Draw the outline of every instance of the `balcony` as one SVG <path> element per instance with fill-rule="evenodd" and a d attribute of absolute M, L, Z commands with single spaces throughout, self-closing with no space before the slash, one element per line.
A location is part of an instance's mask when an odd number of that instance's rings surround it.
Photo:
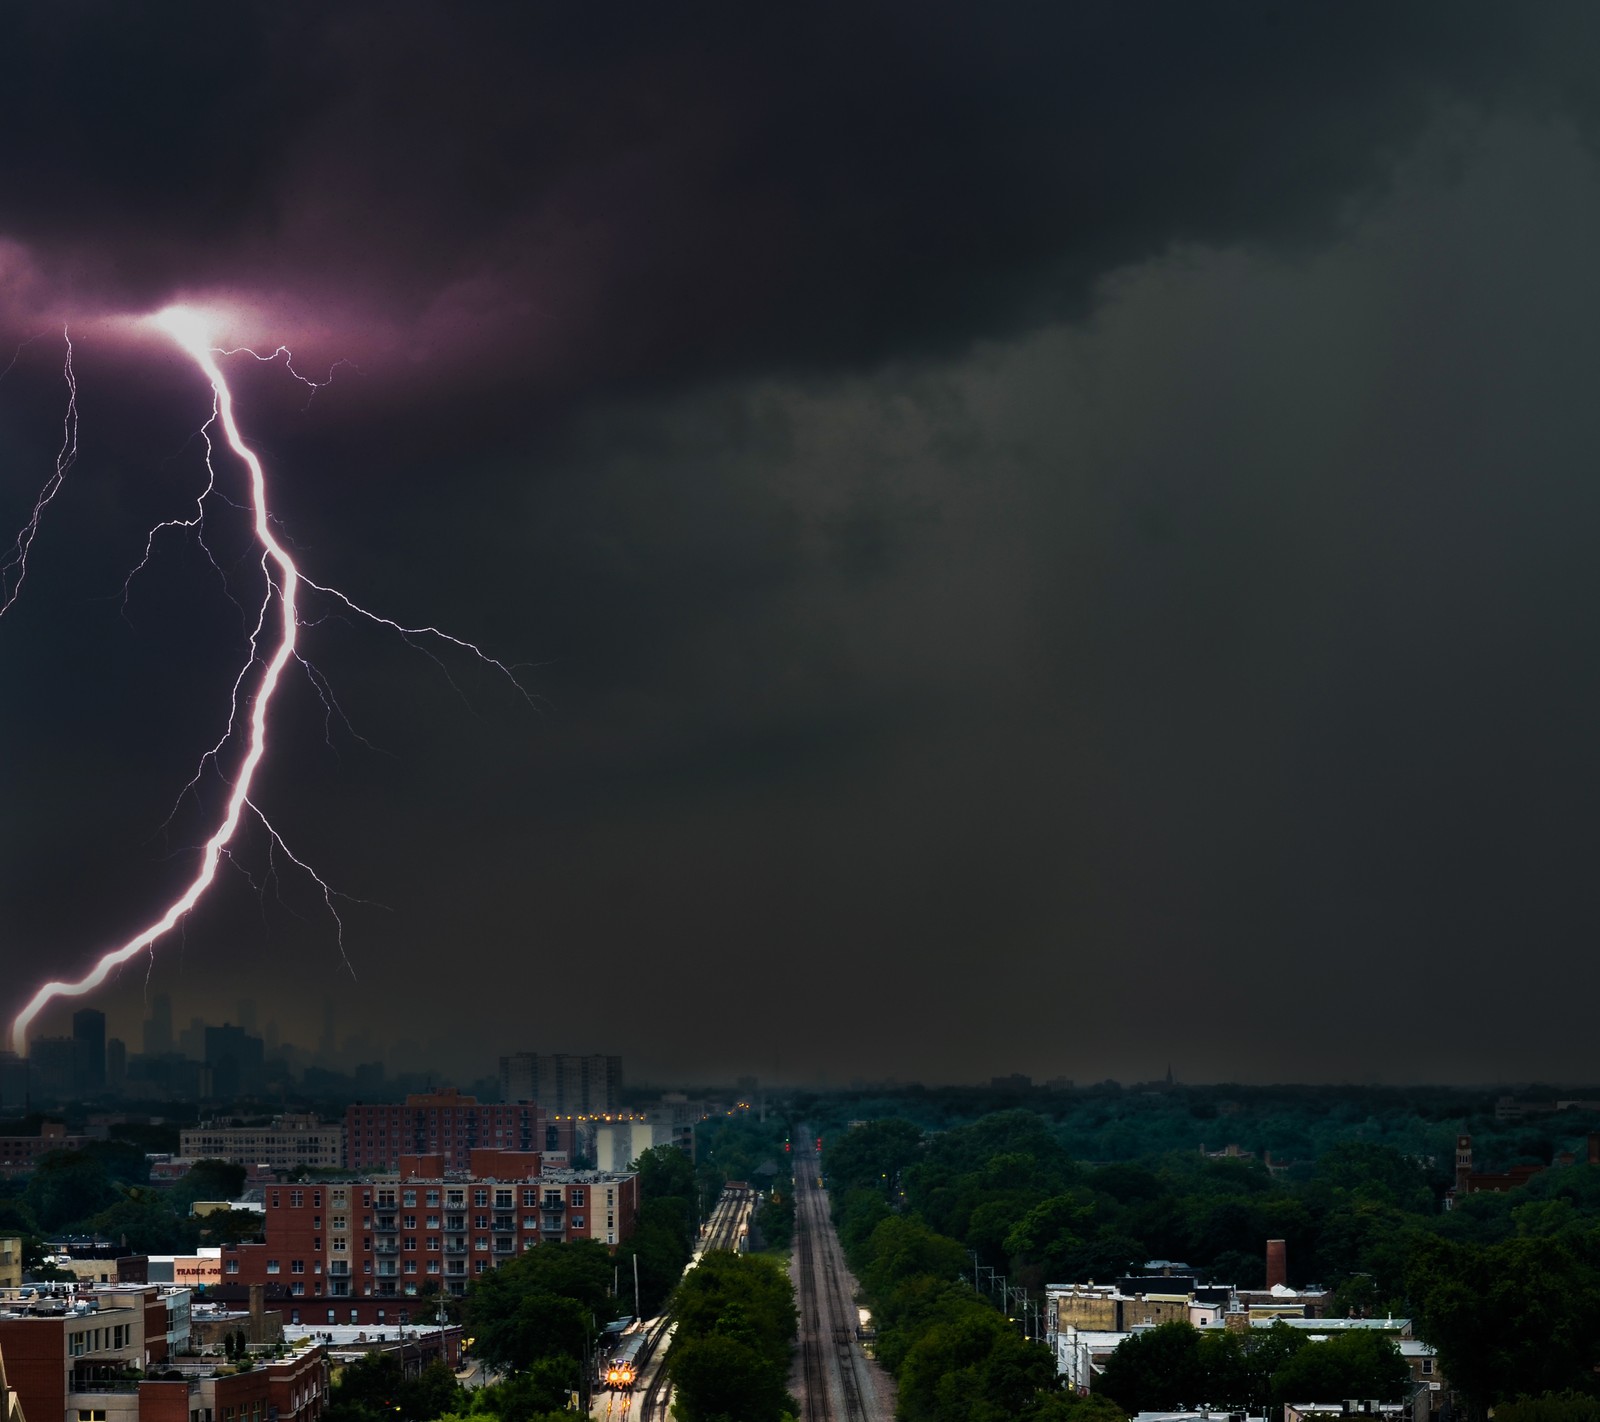
<path fill-rule="evenodd" d="M 540 1209 L 545 1212 L 559 1214 L 565 1211 L 566 1207 L 565 1201 L 559 1197 L 547 1197 L 541 1202 Z"/>
<path fill-rule="evenodd" d="M 388 1240 L 379 1240 L 374 1246 L 374 1252 L 378 1255 L 396 1255 L 399 1251 L 399 1246 L 396 1241 Z"/>
<path fill-rule="evenodd" d="M 469 1246 L 465 1241 L 446 1243 L 443 1253 L 447 1256 L 465 1256 L 469 1251 Z"/>
<path fill-rule="evenodd" d="M 515 1217 L 511 1214 L 497 1214 L 494 1218 L 493 1226 L 495 1233 L 504 1233 L 515 1232 Z"/>
<path fill-rule="evenodd" d="M 398 1232 L 397 1215 L 378 1215 L 372 1228 L 379 1233 L 392 1234 Z"/>
<path fill-rule="evenodd" d="M 348 1277 L 351 1271 L 349 1261 L 336 1260 L 329 1263 L 328 1272 L 330 1276 L 339 1277 Z"/>

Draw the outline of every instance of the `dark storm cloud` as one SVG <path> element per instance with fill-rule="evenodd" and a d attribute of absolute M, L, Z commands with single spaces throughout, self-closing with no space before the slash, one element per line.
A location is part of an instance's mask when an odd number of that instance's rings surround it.
<path fill-rule="evenodd" d="M 447 626 L 526 666 L 537 709 L 471 664 L 439 668 L 350 620 L 315 621 L 305 643 L 373 754 L 298 679 L 286 689 L 264 796 L 297 850 L 369 905 L 348 906 L 351 982 L 313 888 L 290 881 L 286 909 L 235 872 L 156 963 L 193 997 L 249 990 L 304 1020 L 327 991 L 396 1038 L 470 988 L 479 1016 L 457 1059 L 471 1075 L 502 1048 L 612 1045 L 658 1071 L 774 1068 L 773 1002 L 803 1026 L 782 1068 L 948 1076 L 1158 1074 L 1140 1035 L 1160 1019 L 1183 1076 L 1366 1074 L 1370 1040 L 1420 1040 L 1418 998 L 1461 1031 L 1384 1057 L 1385 1073 L 1470 1077 L 1499 1017 L 1538 1018 L 1538 991 L 1481 987 L 1508 942 L 1532 971 L 1570 973 L 1593 917 L 1582 888 L 1593 772 L 1592 369 L 1600 199 L 1589 141 L 1594 23 L 1589 6 L 1146 5 L 697 10 L 239 3 L 218 6 L 22 5 L 1 14 L 0 327 L 75 323 L 86 443 L 1 642 L 4 775 L 4 942 L 68 966 L 164 901 L 197 821 L 158 822 L 218 730 L 244 634 L 199 551 L 166 548 L 123 609 L 119 585 L 152 523 L 191 506 L 205 394 L 181 353 L 109 341 L 87 318 L 189 294 L 237 299 L 258 334 L 356 365 L 313 401 L 277 367 L 229 364 L 285 530 L 312 574 L 403 620 Z M 26 510 L 60 435 L 59 327 L 0 384 L 6 518 Z M 530 1041 L 530 1019 L 574 981 L 587 985 L 556 1043 Z M 1514 1060 L 1579 1075 L 1538 1029 L 1518 1027 Z M 1286 1023 L 1300 1055 L 1231 1026 Z M 623 983 L 628 1021 L 593 1005 Z"/>
<path fill-rule="evenodd" d="M 142 307 L 184 288 L 221 287 L 320 311 L 361 354 L 400 346 L 430 369 L 494 357 L 501 372 L 559 388 L 765 365 L 794 368 L 948 349 L 1081 309 L 1096 275 L 1181 241 L 1292 240 L 1325 233 L 1340 212 L 1381 186 L 1390 160 L 1441 102 L 1557 101 L 1592 37 L 1582 7 L 1273 5 L 914 6 L 611 8 L 467 4 L 145 6 L 77 4 L 7 6 L 0 30 L 0 126 L 17 136 L 0 161 L 4 235 L 27 246 L 55 295 Z M 1515 93 L 1536 62 L 1532 92 Z"/>

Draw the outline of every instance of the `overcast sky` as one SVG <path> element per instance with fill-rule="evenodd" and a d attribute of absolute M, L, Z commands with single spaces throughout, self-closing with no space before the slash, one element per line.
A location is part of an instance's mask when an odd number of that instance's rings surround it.
<path fill-rule="evenodd" d="M 82 447 L 31 548 L 24 591 L 0 626 L 0 953 L 8 1018 L 46 976 L 79 974 L 182 890 L 222 800 L 214 777 L 170 811 L 226 717 L 260 591 L 237 464 L 220 458 L 206 551 L 172 528 L 124 594 L 153 524 L 194 512 L 210 392 L 181 350 L 128 320 L 178 300 L 218 310 L 223 344 L 289 345 L 316 398 L 277 364 L 226 361 L 282 529 L 307 576 L 403 623 L 438 625 L 512 664 L 530 697 L 452 647 L 416 647 L 308 598 L 301 646 L 343 712 L 330 718 L 306 672 L 282 691 L 256 798 L 292 851 L 346 895 L 343 951 L 314 886 L 251 828 L 201 911 L 93 1000 L 133 1042 L 147 992 L 219 1019 L 247 997 L 287 1035 L 314 1041 L 330 1001 L 342 1027 L 473 1077 L 510 1050 L 621 1051 L 634 1078 L 1042 1077 L 1211 1080 L 1590 1080 L 1600 912 L 1600 397 L 1600 22 L 1589 4 L 1149 4 L 616 7 L 369 3 L 130 6 L 105 0 L 0 9 L 0 366 L 0 538 L 25 524 L 60 445 L 71 334 Z"/>

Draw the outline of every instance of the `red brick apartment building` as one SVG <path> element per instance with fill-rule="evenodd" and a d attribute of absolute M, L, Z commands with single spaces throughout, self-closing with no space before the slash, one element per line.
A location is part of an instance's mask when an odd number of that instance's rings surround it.
<path fill-rule="evenodd" d="M 175 1356 L 188 1337 L 189 1291 L 144 1287 L 98 1291 L 88 1311 L 45 1314 L 23 1311 L 19 1305 L 0 1311 L 0 1358 L 27 1422 L 270 1422 L 316 1422 L 326 1401 L 328 1375 L 324 1349 L 307 1346 L 286 1358 L 263 1360 L 247 1372 L 237 1372 L 216 1360 Z"/>
<path fill-rule="evenodd" d="M 448 1170 L 471 1170 L 471 1154 L 476 1149 L 571 1154 L 574 1148 L 572 1118 L 552 1121 L 544 1107 L 530 1102 L 507 1104 L 481 1102 L 452 1088 L 408 1096 L 404 1104 L 350 1105 L 345 1118 L 345 1163 L 353 1172 L 398 1169 L 402 1155 L 441 1155 Z"/>
<path fill-rule="evenodd" d="M 633 1234 L 639 1209 L 637 1175 L 544 1170 L 540 1153 L 478 1149 L 470 1154 L 470 1174 L 448 1174 L 441 1154 L 402 1156 L 397 1177 L 315 1182 L 266 1189 L 265 1242 L 223 1247 L 223 1285 L 263 1283 L 268 1304 L 283 1311 L 288 1324 L 390 1325 L 420 1321 L 423 1293 L 464 1294 L 469 1280 L 543 1242 L 589 1239 L 614 1246 Z"/>
<path fill-rule="evenodd" d="M 31 1172 L 44 1154 L 57 1150 L 80 1149 L 88 1142 L 88 1137 L 68 1134 L 64 1123 L 43 1122 L 39 1136 L 0 1136 L 0 1177 Z"/>

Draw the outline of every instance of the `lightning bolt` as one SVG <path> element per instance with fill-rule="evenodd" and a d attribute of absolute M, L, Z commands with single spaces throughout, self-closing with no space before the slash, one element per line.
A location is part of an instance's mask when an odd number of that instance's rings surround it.
<path fill-rule="evenodd" d="M 73 364 L 73 348 L 69 331 L 63 327 L 66 350 L 63 374 L 69 394 L 63 425 L 62 441 L 55 460 L 53 473 L 37 497 L 29 518 L 10 549 L 0 559 L 0 616 L 8 611 L 20 595 L 27 571 L 28 558 L 47 506 L 54 500 L 77 457 L 78 437 L 77 387 Z M 21 352 L 20 346 L 4 373 L 9 373 Z"/>
<path fill-rule="evenodd" d="M 338 591 L 307 580 L 274 532 L 268 509 L 265 474 L 259 458 L 245 442 L 236 423 L 232 393 L 217 357 L 242 352 L 266 362 L 282 357 L 291 375 L 316 394 L 327 382 L 312 382 L 295 370 L 284 346 L 265 357 L 245 347 L 225 350 L 213 344 L 211 322 L 203 311 L 177 305 L 146 319 L 194 360 L 213 390 L 213 414 L 202 429 L 209 480 L 193 518 L 169 519 L 150 530 L 144 558 L 129 576 L 129 582 L 149 562 L 157 533 L 168 527 L 195 530 L 203 524 L 205 500 L 216 488 L 210 431 L 214 423 L 248 473 L 250 509 L 267 591 L 249 638 L 248 656 L 234 682 L 227 730 L 203 758 L 186 794 L 235 735 L 243 700 L 249 704 L 245 755 L 234 773 L 222 818 L 202 847 L 198 867 L 187 886 L 153 922 L 102 955 L 81 979 L 44 983 L 15 1018 L 11 1030 L 12 1050 L 25 1053 L 29 1028 L 41 1010 L 56 998 L 83 996 L 103 984 L 114 970 L 149 948 L 184 920 L 211 886 L 247 811 L 264 825 L 273 845 L 316 883 L 339 929 L 339 947 L 343 954 L 343 926 L 334 907 L 335 892 L 307 863 L 295 856 L 252 798 L 252 788 L 268 745 L 269 712 L 284 671 L 292 659 L 304 666 L 327 707 L 329 698 L 297 647 L 301 585 L 336 599 L 352 612 L 393 630 L 409 644 L 427 635 L 465 650 L 506 676 L 529 703 L 533 701 L 510 667 L 470 643 L 434 627 L 408 627 L 367 610 Z M 69 397 L 62 442 L 53 471 L 16 543 L 0 562 L 0 616 L 15 602 L 26 573 L 27 558 L 45 510 L 60 488 L 77 455 L 77 393 L 69 338 L 65 368 Z M 270 647 L 252 693 L 247 690 L 252 671 L 263 656 L 263 641 Z"/>

